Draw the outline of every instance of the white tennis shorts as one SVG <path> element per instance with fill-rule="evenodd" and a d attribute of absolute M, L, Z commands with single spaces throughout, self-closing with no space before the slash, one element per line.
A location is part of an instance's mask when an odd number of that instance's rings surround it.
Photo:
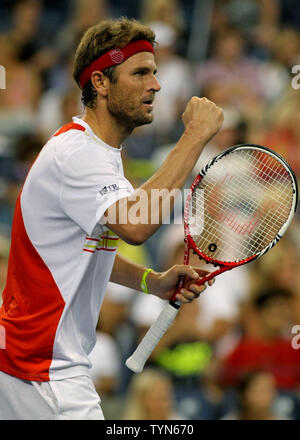
<path fill-rule="evenodd" d="M 93 383 L 90 377 L 86 376 L 81 376 L 54 381 L 45 382 L 29 381 L 12 376 L 0 371 L 0 420 L 105 420 L 100 405 L 100 398 L 96 391 Z"/>

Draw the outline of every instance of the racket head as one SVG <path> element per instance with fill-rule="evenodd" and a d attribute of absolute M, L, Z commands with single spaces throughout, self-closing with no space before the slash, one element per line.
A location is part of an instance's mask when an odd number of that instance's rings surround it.
<path fill-rule="evenodd" d="M 230 268 L 247 263 L 265 254 L 277 243 L 286 231 L 291 222 L 297 206 L 298 198 L 298 190 L 297 181 L 294 173 L 286 161 L 279 155 L 270 149 L 260 145 L 252 144 L 240 144 L 226 150 L 215 157 L 202 169 L 193 182 L 185 205 L 184 218 L 185 241 L 187 246 L 207 262 L 217 266 L 224 266 Z"/>

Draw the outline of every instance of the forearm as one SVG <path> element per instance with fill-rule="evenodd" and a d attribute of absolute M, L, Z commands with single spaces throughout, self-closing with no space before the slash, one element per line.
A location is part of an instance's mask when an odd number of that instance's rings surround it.
<path fill-rule="evenodd" d="M 164 217 L 169 215 L 173 211 L 176 196 L 181 196 L 181 190 L 192 171 L 205 145 L 204 143 L 197 141 L 197 144 L 186 131 L 179 141 L 170 153 L 167 158 L 155 174 L 138 189 L 136 193 L 142 192 L 146 202 L 148 215 L 150 221 L 146 222 L 143 226 L 147 236 L 152 235 L 158 228 L 163 223 Z"/>
<path fill-rule="evenodd" d="M 178 142 L 168 155 L 166 159 L 157 172 L 140 187 L 149 193 L 152 188 L 159 189 L 167 188 L 170 192 L 173 189 L 182 188 L 182 187 L 193 169 L 206 143 L 200 139 L 195 139 L 187 128 Z"/>
<path fill-rule="evenodd" d="M 147 268 L 145 266 L 134 263 L 128 260 L 121 255 L 117 255 L 115 261 L 110 279 L 111 281 L 136 290 L 144 291 L 146 284 L 147 292 L 165 300 L 170 300 L 176 291 L 180 278 L 184 277 L 184 283 L 180 291 L 176 295 L 176 300 L 182 303 L 190 302 L 194 298 L 194 294 L 198 295 L 204 291 L 207 286 L 194 284 L 201 278 L 209 274 L 209 272 L 186 265 L 176 265 L 164 272 L 158 272 L 151 270 L 144 279 L 143 276 Z M 143 278 L 144 283 L 144 290 L 140 285 Z M 208 285 L 212 284 L 214 280 L 209 280 Z"/>
<path fill-rule="evenodd" d="M 141 281 L 144 273 L 147 268 L 145 266 L 131 262 L 122 256 L 117 254 L 110 279 L 112 282 L 123 285 L 132 289 L 141 291 Z M 155 280 L 159 278 L 159 274 L 153 270 L 148 276 L 147 282 L 151 279 L 151 287 L 154 283 L 155 286 Z"/>

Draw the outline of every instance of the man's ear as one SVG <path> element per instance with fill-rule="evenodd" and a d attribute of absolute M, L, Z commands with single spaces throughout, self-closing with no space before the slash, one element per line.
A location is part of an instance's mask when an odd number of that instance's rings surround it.
<path fill-rule="evenodd" d="M 93 86 L 98 93 L 102 96 L 107 96 L 108 92 L 109 84 L 110 82 L 108 77 L 103 74 L 103 72 L 99 71 L 94 71 L 91 76 L 91 81 Z"/>

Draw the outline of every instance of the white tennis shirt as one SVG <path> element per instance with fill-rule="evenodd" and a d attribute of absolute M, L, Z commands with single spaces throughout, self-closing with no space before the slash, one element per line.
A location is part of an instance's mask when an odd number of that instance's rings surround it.
<path fill-rule="evenodd" d="M 73 122 L 59 129 L 42 149 L 27 177 L 16 205 L 12 234 L 7 281 L 3 294 L 3 304 L 0 310 L 0 325 L 5 329 L 6 349 L 0 349 L 0 370 L 23 379 L 41 381 L 56 380 L 89 373 L 90 363 L 87 357 L 96 342 L 95 330 L 103 298 L 111 273 L 116 253 L 118 237 L 100 222 L 105 210 L 118 200 L 131 194 L 134 188 L 124 176 L 120 150 L 107 145 L 95 135 L 87 123 L 78 118 L 73 118 Z"/>

